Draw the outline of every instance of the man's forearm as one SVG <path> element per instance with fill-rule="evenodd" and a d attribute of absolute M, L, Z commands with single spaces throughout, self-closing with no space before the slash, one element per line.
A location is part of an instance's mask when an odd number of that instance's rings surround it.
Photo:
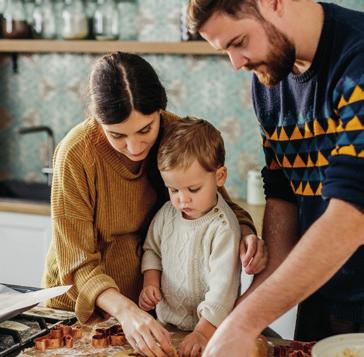
<path fill-rule="evenodd" d="M 361 212 L 349 204 L 339 200 L 332 199 L 326 212 L 305 234 L 286 259 L 271 276 L 246 298 L 232 313 L 228 318 L 237 320 L 242 330 L 249 330 L 254 334 L 258 334 L 273 321 L 289 309 L 306 298 L 331 278 L 335 273 L 350 257 L 364 241 L 364 220 Z"/>
<path fill-rule="evenodd" d="M 297 210 L 296 206 L 289 202 L 278 199 L 268 199 L 265 209 L 263 224 L 263 238 L 266 244 L 268 251 L 268 263 L 266 268 L 259 274 L 254 277 L 254 281 L 250 287 L 239 299 L 237 303 L 239 303 L 260 285 L 281 263 L 289 253 L 297 241 Z"/>

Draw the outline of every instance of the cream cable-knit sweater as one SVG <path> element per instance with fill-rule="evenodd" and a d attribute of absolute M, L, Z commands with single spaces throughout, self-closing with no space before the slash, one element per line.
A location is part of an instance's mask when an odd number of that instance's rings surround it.
<path fill-rule="evenodd" d="M 50 300 L 47 305 L 51 307 L 75 311 L 79 321 L 86 322 L 93 318 L 96 311 L 95 302 L 99 294 L 109 288 L 116 288 L 124 295 L 137 302 L 142 285 L 142 277 L 140 269 L 141 257 L 138 246 L 143 239 L 153 216 L 166 200 L 168 196 L 162 181 L 156 183 L 154 171 L 157 175 L 156 159 L 150 153 L 136 174 L 124 156 L 111 147 L 95 120 L 88 120 L 74 127 L 59 144 L 55 152 L 51 207 L 53 232 L 43 279 L 43 287 L 51 287 L 66 284 L 73 284 L 72 288 L 65 294 Z M 221 190 L 223 196 L 231 206 L 236 214 L 241 225 L 249 225 L 253 231 L 254 226 L 248 213 L 230 201 L 225 191 Z M 179 118 L 171 113 L 162 111 L 161 115 L 162 127 Z"/>
<path fill-rule="evenodd" d="M 236 216 L 219 193 L 218 201 L 215 207 L 201 218 L 194 220 L 184 219 L 180 211 L 176 210 L 169 200 L 158 212 L 152 222 L 144 246 L 144 253 L 142 261 L 142 271 L 153 269 L 162 271 L 161 283 L 162 299 L 156 308 L 157 318 L 164 323 L 170 323 L 183 330 L 193 330 L 199 319 L 203 317 L 217 327 L 230 312 L 238 296 L 238 290 L 240 282 L 240 263 L 239 256 L 240 228 Z"/>

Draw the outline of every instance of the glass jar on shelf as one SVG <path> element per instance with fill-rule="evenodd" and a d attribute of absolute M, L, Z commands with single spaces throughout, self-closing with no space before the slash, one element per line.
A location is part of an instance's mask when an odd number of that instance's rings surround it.
<path fill-rule="evenodd" d="M 62 0 L 53 0 L 53 6 L 55 15 L 56 29 L 56 38 L 59 39 L 63 39 L 62 30 L 63 23 L 62 14 L 64 6 L 64 1 Z"/>
<path fill-rule="evenodd" d="M 137 0 L 120 0 L 118 5 L 119 19 L 119 40 L 137 40 L 138 38 L 139 19 L 138 8 L 138 4 Z"/>
<path fill-rule="evenodd" d="M 32 29 L 33 37 L 38 38 L 52 39 L 56 37 L 56 16 L 53 1 L 51 0 L 36 0 L 32 18 Z"/>
<path fill-rule="evenodd" d="M 96 40 L 113 40 L 118 38 L 119 28 L 119 21 L 116 3 L 114 0 L 97 0 L 97 4 L 94 15 L 93 22 L 94 27 L 93 30 Z"/>
<path fill-rule="evenodd" d="M 88 23 L 84 5 L 82 0 L 65 0 L 64 5 L 62 12 L 62 23 L 61 34 L 63 39 L 68 40 L 76 40 L 83 39 L 87 38 L 88 34 Z"/>
<path fill-rule="evenodd" d="M 88 39 L 95 39 L 94 30 L 94 16 L 97 4 L 96 0 L 86 0 L 85 4 L 86 12 L 88 23 L 88 31 L 89 29 Z"/>
<path fill-rule="evenodd" d="M 31 28 L 33 12 L 35 5 L 35 0 L 23 0 L 24 4 L 25 11 L 26 15 L 26 20 L 28 24 L 30 33 L 30 37 L 32 35 L 31 33 L 32 29 Z"/>
<path fill-rule="evenodd" d="M 3 37 L 9 39 L 22 39 L 30 37 L 30 30 L 29 25 L 27 21 L 27 15 L 25 9 L 24 2 L 21 0 L 7 0 L 4 10 L 2 22 L 1 24 Z"/>

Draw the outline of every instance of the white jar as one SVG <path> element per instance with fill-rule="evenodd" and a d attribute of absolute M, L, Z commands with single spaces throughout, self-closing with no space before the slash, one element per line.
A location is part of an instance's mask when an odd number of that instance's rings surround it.
<path fill-rule="evenodd" d="M 64 7 L 62 13 L 62 35 L 63 39 L 68 40 L 73 40 L 85 39 L 88 35 L 88 21 L 83 3 L 81 0 L 65 0 Z"/>
<path fill-rule="evenodd" d="M 118 38 L 119 30 L 119 20 L 116 3 L 112 0 L 98 0 L 97 3 L 93 18 L 93 32 L 96 40 L 114 40 Z"/>
<path fill-rule="evenodd" d="M 265 198 L 263 186 L 263 180 L 260 171 L 256 170 L 249 170 L 247 176 L 247 202 L 248 204 L 257 205 L 261 205 L 265 204 Z"/>

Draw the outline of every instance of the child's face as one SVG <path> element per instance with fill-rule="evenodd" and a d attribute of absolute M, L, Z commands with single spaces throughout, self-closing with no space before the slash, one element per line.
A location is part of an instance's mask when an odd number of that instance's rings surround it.
<path fill-rule="evenodd" d="M 204 215 L 216 205 L 217 201 L 217 189 L 225 184 L 226 176 L 226 168 L 224 167 L 219 168 L 216 172 L 208 172 L 195 160 L 191 166 L 187 169 L 178 168 L 166 171 L 161 171 L 161 175 L 169 191 L 171 201 L 174 207 L 182 212 L 183 216 L 187 219 L 196 219 Z"/>

